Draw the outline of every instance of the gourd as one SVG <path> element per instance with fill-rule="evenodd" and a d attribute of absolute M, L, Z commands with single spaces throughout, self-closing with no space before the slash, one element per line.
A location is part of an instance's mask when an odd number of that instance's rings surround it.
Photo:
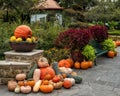
<path fill-rule="evenodd" d="M 64 80 L 63 85 L 64 88 L 68 89 L 72 87 L 72 84 L 70 80 Z"/>
<path fill-rule="evenodd" d="M 32 32 L 29 26 L 25 25 L 21 25 L 17 27 L 14 32 L 15 37 L 17 38 L 21 37 L 21 38 L 25 39 L 32 36 Z"/>
<path fill-rule="evenodd" d="M 22 86 L 20 87 L 21 93 L 25 93 L 26 94 L 31 92 L 31 87 L 29 86 Z"/>
<path fill-rule="evenodd" d="M 54 88 L 52 84 L 45 85 L 43 84 L 41 85 L 40 86 L 40 91 L 44 93 L 48 93 L 52 92 Z"/>
<path fill-rule="evenodd" d="M 40 78 L 42 81 L 48 73 L 51 75 L 51 79 L 55 76 L 55 72 L 52 67 L 47 67 L 43 68 L 40 68 L 41 71 Z"/>
<path fill-rule="evenodd" d="M 36 83 L 40 78 L 40 76 L 41 72 L 40 69 L 35 69 L 34 72 L 33 79 Z"/>
<path fill-rule="evenodd" d="M 75 83 L 75 79 L 73 78 L 66 78 L 63 80 L 68 80 L 72 83 L 72 87 Z"/>
<path fill-rule="evenodd" d="M 49 66 L 48 61 L 45 57 L 40 57 L 38 61 L 38 67 L 41 67 L 39 68 L 44 67 L 48 67 Z"/>
<path fill-rule="evenodd" d="M 18 84 L 14 91 L 16 93 L 20 93 L 20 86 Z"/>
<path fill-rule="evenodd" d="M 67 60 L 63 59 L 58 62 L 58 66 L 61 67 L 71 68 L 71 65 Z"/>
<path fill-rule="evenodd" d="M 48 82 L 50 82 L 50 85 L 51 83 L 54 87 L 54 89 L 58 89 L 62 88 L 63 84 L 63 83 L 64 82 L 60 81 L 56 83 L 55 84 L 52 80 Z"/>
<path fill-rule="evenodd" d="M 19 81 L 25 80 L 26 76 L 26 74 L 25 73 L 21 73 L 16 75 L 16 80 Z"/>
<path fill-rule="evenodd" d="M 39 91 L 39 87 L 40 87 L 42 81 L 40 80 L 36 82 L 33 88 L 33 92 L 38 92 Z"/>
<path fill-rule="evenodd" d="M 9 91 L 14 91 L 17 86 L 17 82 L 13 80 L 9 80 L 11 81 L 8 81 L 8 85 L 7 86 Z"/>
<path fill-rule="evenodd" d="M 27 79 L 29 79 L 33 78 L 34 70 L 38 68 L 38 66 L 35 61 L 34 64 L 30 70 L 27 75 Z"/>
<path fill-rule="evenodd" d="M 67 74 L 67 77 L 70 78 L 74 78 L 75 79 L 75 83 L 78 84 L 80 84 L 82 82 L 82 78 L 80 76 L 76 76 L 69 74 Z"/>

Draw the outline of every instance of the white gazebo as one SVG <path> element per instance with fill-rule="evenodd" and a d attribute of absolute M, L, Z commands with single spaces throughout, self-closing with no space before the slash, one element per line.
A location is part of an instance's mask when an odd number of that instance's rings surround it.
<path fill-rule="evenodd" d="M 39 3 L 35 6 L 31 8 L 32 13 L 31 16 L 30 21 L 31 23 L 36 22 L 46 22 L 47 20 L 47 14 L 48 16 L 47 12 L 50 11 L 48 12 L 52 11 L 56 11 L 55 14 L 56 19 L 58 20 L 59 24 L 62 24 L 62 16 L 59 12 L 58 14 L 58 11 L 62 11 L 63 9 L 63 7 L 59 7 L 61 6 L 54 0 L 45 0 L 45 1 L 41 3 L 42 2 Z M 41 11 L 43 11 L 44 9 L 44 13 L 41 13 Z M 37 13 L 34 12 L 37 11 Z"/>

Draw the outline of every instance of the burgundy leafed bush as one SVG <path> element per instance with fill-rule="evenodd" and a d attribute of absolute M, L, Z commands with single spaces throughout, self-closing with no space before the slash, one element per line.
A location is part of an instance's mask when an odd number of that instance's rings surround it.
<path fill-rule="evenodd" d="M 90 33 L 88 29 L 69 29 L 59 34 L 55 42 L 56 45 L 63 48 L 70 48 L 72 50 L 78 49 L 82 49 L 85 45 L 89 43 L 90 39 Z"/>
<path fill-rule="evenodd" d="M 103 26 L 95 25 L 97 26 L 93 26 L 89 28 L 92 35 L 93 39 L 99 41 L 97 42 L 102 42 L 106 39 L 108 38 L 108 34 L 107 29 L 105 26 Z"/>

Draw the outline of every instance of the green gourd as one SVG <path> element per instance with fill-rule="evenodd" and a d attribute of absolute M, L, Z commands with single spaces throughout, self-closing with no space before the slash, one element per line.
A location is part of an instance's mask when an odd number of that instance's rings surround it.
<path fill-rule="evenodd" d="M 34 70 L 38 68 L 38 65 L 35 63 L 30 70 L 27 75 L 27 79 L 33 78 Z"/>

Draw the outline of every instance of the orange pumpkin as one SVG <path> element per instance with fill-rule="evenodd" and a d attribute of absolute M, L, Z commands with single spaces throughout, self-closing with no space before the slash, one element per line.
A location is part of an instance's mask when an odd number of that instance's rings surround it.
<path fill-rule="evenodd" d="M 71 65 L 67 60 L 63 59 L 58 62 L 58 66 L 61 67 L 71 68 Z"/>
<path fill-rule="evenodd" d="M 74 65 L 74 68 L 79 69 L 80 69 L 81 65 L 79 61 L 78 63 L 77 60 Z"/>
<path fill-rule="evenodd" d="M 48 93 L 52 92 L 54 88 L 52 84 L 48 84 L 48 85 L 41 84 L 40 87 L 40 91 L 44 93 Z"/>
<path fill-rule="evenodd" d="M 25 86 L 25 85 L 24 81 L 18 81 L 18 85 L 21 86 Z"/>
<path fill-rule="evenodd" d="M 70 64 L 72 68 L 74 64 L 74 61 L 71 59 L 73 58 L 68 58 L 66 59 Z"/>
<path fill-rule="evenodd" d="M 55 70 L 54 72 L 53 68 L 49 67 L 44 67 L 46 68 L 40 68 L 41 71 L 40 78 L 42 81 L 48 73 L 51 75 L 51 80 L 55 75 Z"/>
<path fill-rule="evenodd" d="M 70 80 L 64 80 L 63 85 L 64 88 L 68 89 L 72 87 L 72 84 Z"/>
<path fill-rule="evenodd" d="M 42 83 L 44 85 L 48 85 L 49 83 L 49 81 L 47 80 L 43 80 Z"/>
<path fill-rule="evenodd" d="M 88 69 L 89 67 L 89 63 L 87 61 L 83 61 L 82 63 L 81 61 L 81 68 L 84 69 Z"/>
<path fill-rule="evenodd" d="M 17 27 L 14 32 L 15 37 L 17 38 L 21 37 L 21 38 L 25 39 L 32 36 L 32 32 L 29 26 L 25 25 L 21 25 Z"/>
<path fill-rule="evenodd" d="M 44 80 L 51 80 L 51 75 L 49 73 L 45 75 Z"/>
<path fill-rule="evenodd" d="M 108 51 L 108 52 L 107 56 L 111 58 L 113 58 L 115 56 L 115 52 L 113 51 Z"/>
<path fill-rule="evenodd" d="M 28 80 L 26 83 L 27 86 L 29 86 L 33 87 L 35 85 L 35 81 L 33 80 Z"/>
<path fill-rule="evenodd" d="M 60 76 L 57 76 L 57 75 L 53 77 L 52 81 L 55 83 L 59 82 L 61 80 Z"/>
<path fill-rule="evenodd" d="M 93 67 L 93 62 L 92 61 L 88 61 L 89 66 L 90 68 Z"/>

